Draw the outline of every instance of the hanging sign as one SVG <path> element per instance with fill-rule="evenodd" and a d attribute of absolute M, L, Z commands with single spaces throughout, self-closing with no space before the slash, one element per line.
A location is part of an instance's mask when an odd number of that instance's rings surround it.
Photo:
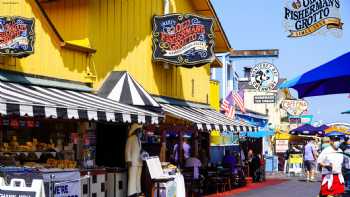
<path fill-rule="evenodd" d="M 302 114 L 302 113 L 308 109 L 308 103 L 304 100 L 290 100 L 286 99 L 288 100 L 283 100 L 281 106 L 282 104 L 282 108 L 287 111 L 287 113 L 293 116 L 298 116 Z"/>
<path fill-rule="evenodd" d="M 170 15 L 158 16 L 154 16 L 153 21 L 153 61 L 160 61 L 176 65 L 187 66 L 198 66 L 203 64 L 212 62 L 215 58 L 215 55 L 213 51 L 214 45 L 213 19 L 190 14 L 168 14 Z"/>
<path fill-rule="evenodd" d="M 252 69 L 250 75 L 250 85 L 251 85 L 255 88 L 260 91 L 269 91 L 274 89 L 278 83 L 279 78 L 279 74 L 278 70 L 273 64 L 269 63 L 262 63 L 255 65 Z"/>
<path fill-rule="evenodd" d="M 301 118 L 301 124 L 311 124 L 313 119 L 313 115 L 302 115 Z"/>
<path fill-rule="evenodd" d="M 289 123 L 294 124 L 301 124 L 301 117 L 299 116 L 290 116 L 288 117 Z"/>
<path fill-rule="evenodd" d="M 318 32 L 323 33 L 323 32 L 332 30 L 335 34 L 333 35 L 340 36 L 341 34 L 342 26 L 343 24 L 340 18 L 340 0 L 286 0 L 284 11 L 284 23 L 286 31 L 290 33 L 288 37 L 301 37 L 309 35 Z"/>
<path fill-rule="evenodd" d="M 274 95 L 258 95 L 254 96 L 254 104 L 271 104 L 276 103 L 276 94 L 272 94 Z"/>
<path fill-rule="evenodd" d="M 20 56 L 20 57 L 28 55 L 34 52 L 34 19 L 25 18 L 16 16 L 17 17 L 0 17 L 0 54 L 3 55 Z"/>

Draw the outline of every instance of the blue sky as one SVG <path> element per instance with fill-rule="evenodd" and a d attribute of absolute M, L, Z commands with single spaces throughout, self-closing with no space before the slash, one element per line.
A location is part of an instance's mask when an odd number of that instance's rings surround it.
<path fill-rule="evenodd" d="M 311 69 L 329 61 L 349 51 L 350 51 L 350 0 L 341 0 L 341 19 L 344 24 L 343 29 L 343 34 L 341 38 L 337 38 L 332 35 L 323 35 L 309 36 L 301 38 L 288 38 L 283 26 L 283 8 L 285 4 L 285 0 L 212 0 L 213 4 L 232 47 L 237 50 L 248 49 L 266 49 L 275 48 L 280 50 L 280 57 L 272 62 L 279 68 L 280 75 L 289 79 L 293 78 Z M 306 99 L 310 106 L 309 113 L 315 116 L 315 120 L 320 120 L 324 123 L 337 122 L 350 122 L 350 115 L 343 115 L 339 113 L 350 108 L 350 99 L 343 93 L 338 95 L 311 97 Z"/>

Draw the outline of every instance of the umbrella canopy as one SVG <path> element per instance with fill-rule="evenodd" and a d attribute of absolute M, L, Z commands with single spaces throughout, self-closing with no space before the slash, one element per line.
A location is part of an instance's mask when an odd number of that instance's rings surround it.
<path fill-rule="evenodd" d="M 350 52 L 345 54 L 332 60 L 331 61 L 311 70 L 296 78 L 285 82 L 279 86 L 280 89 L 289 88 L 296 89 L 299 95 L 299 98 L 314 96 L 334 94 L 345 93 L 350 93 Z"/>
<path fill-rule="evenodd" d="M 332 126 L 326 129 L 325 130 L 325 136 L 333 136 L 346 135 L 350 135 L 350 131 L 347 128 L 341 127 Z"/>
<path fill-rule="evenodd" d="M 350 114 L 350 110 L 348 110 L 341 113 L 342 114 Z"/>
<path fill-rule="evenodd" d="M 324 130 L 320 129 L 319 127 L 315 127 L 311 125 L 308 124 L 304 124 L 306 125 L 303 125 L 297 128 L 290 131 L 290 134 L 293 135 L 322 135 L 324 134 Z"/>

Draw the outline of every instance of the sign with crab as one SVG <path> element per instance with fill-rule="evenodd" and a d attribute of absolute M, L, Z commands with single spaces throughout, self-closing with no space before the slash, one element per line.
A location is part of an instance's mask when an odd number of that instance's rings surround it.
<path fill-rule="evenodd" d="M 278 70 L 273 64 L 266 62 L 255 65 L 252 69 L 250 75 L 250 85 L 251 85 L 255 88 L 260 91 L 268 91 L 275 90 L 273 89 L 277 86 L 279 79 L 279 74 Z"/>
<path fill-rule="evenodd" d="M 153 60 L 186 67 L 199 66 L 211 62 L 215 59 L 215 55 L 213 51 L 214 45 L 213 19 L 190 14 L 168 14 L 170 15 L 158 16 L 154 16 L 153 21 Z"/>

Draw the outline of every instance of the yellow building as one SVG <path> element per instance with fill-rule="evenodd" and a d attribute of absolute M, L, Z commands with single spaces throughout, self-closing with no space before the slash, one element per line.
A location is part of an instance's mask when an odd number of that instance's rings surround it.
<path fill-rule="evenodd" d="M 188 68 L 169 66 L 165 66 L 161 63 L 152 63 L 152 16 L 157 15 L 162 15 L 164 9 L 163 0 L 57 0 L 50 1 L 45 0 L 0 0 L 0 16 L 19 16 L 35 19 L 35 38 L 34 53 L 24 58 L 0 57 L 0 69 L 79 82 L 90 85 L 94 90 L 98 90 L 111 71 L 127 71 L 151 94 L 208 104 L 210 100 L 216 100 L 210 97 L 210 90 L 215 88 L 210 88 L 210 63 L 200 67 Z M 170 13 L 192 13 L 215 18 L 215 52 L 229 51 L 230 46 L 209 0 L 170 0 Z"/>

